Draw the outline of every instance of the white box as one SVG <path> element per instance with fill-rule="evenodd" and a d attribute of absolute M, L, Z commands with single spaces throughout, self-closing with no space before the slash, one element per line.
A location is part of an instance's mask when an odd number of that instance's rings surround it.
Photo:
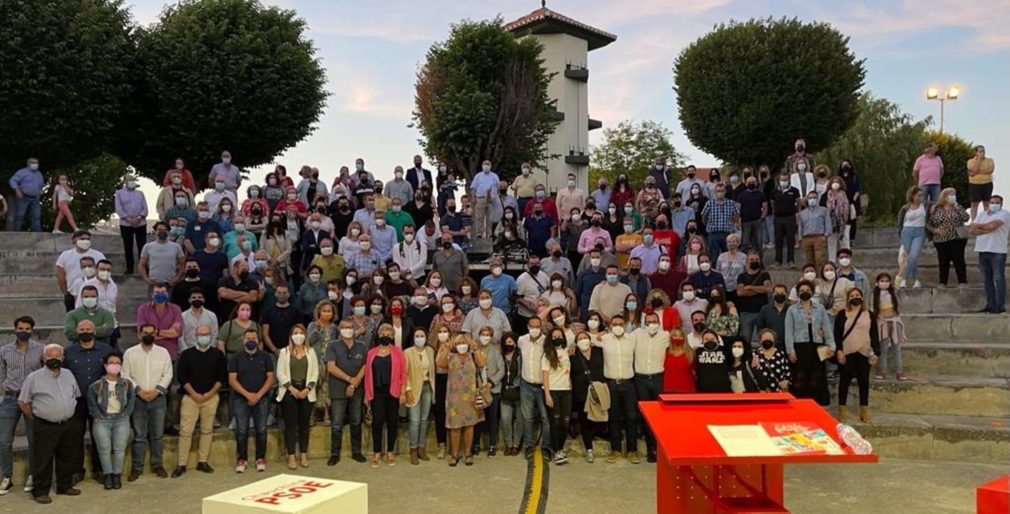
<path fill-rule="evenodd" d="M 202 499 L 202 514 L 241 514 L 264 513 L 316 514 L 340 512 L 342 514 L 365 514 L 368 510 L 367 484 L 301 476 L 282 474 Z"/>

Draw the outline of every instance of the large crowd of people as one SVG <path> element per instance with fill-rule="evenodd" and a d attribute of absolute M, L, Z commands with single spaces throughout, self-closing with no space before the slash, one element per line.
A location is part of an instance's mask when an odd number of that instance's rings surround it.
<path fill-rule="evenodd" d="M 66 176 L 59 176 L 53 203 L 73 230 L 72 245 L 56 261 L 56 280 L 66 304 L 65 345 L 38 343 L 32 317 L 15 319 L 16 341 L 0 348 L 0 373 L 5 399 L 0 405 L 0 496 L 14 487 L 11 441 L 21 414 L 29 425 L 30 471 L 25 488 L 41 503 L 48 503 L 55 461 L 56 494 L 80 495 L 74 485 L 85 477 L 83 439 L 90 434 L 90 470 L 106 489 L 121 488 L 127 442 L 133 440 L 127 483 L 141 478 L 148 453 L 151 473 L 162 478 L 187 474 L 193 437 L 198 431 L 196 471 L 209 474 L 214 426 L 230 425 L 237 437 L 235 473 L 266 470 L 267 427 L 280 420 L 289 469 L 309 466 L 309 426 L 330 426 L 329 467 L 341 463 L 344 425 L 349 425 L 350 458 L 375 468 L 397 465 L 399 423 L 406 423 L 410 465 L 443 458 L 450 466 L 473 466 L 475 455 L 530 456 L 538 445 L 555 465 L 566 464 L 569 435 L 581 440 L 586 462 L 594 462 L 593 439 L 609 438 L 607 461 L 656 461 L 656 440 L 639 418 L 637 404 L 664 393 L 785 391 L 829 405 L 828 376 L 837 373 L 840 416 L 845 419 L 849 384 L 856 380 L 861 420 L 868 421 L 870 368 L 903 379 L 900 350 L 905 339 L 897 289 L 922 285 L 916 267 L 924 241 L 931 238 L 940 258 L 940 285 L 946 285 L 950 263 L 963 285 L 965 240 L 973 233 L 986 288 L 988 313 L 1004 312 L 1008 213 L 991 190 L 993 164 L 981 148 L 967 167 L 972 182 L 973 224 L 951 188 L 939 189 L 943 166 L 931 146 L 915 164 L 915 179 L 899 223 L 906 261 L 898 274 L 869 276 L 857 267 L 853 242 L 863 203 L 854 163 L 844 159 L 835 172 L 815 162 L 800 139 L 779 173 L 764 166 L 701 172 L 691 165 L 680 175 L 658 158 L 640 185 L 621 174 L 585 192 L 573 174 L 552 196 L 526 163 L 512 183 L 501 180 L 488 161 L 464 184 L 443 163 L 430 172 L 419 157 L 383 184 L 359 160 L 327 186 L 316 168 L 302 166 L 297 184 L 281 164 L 260 183 L 249 183 L 227 151 L 200 185 L 180 158 L 165 174 L 156 206 L 149 206 L 132 174 L 114 194 L 127 268 L 119 271 L 91 242 L 91 233 L 76 226 L 70 205 L 74 192 Z M 9 182 L 16 192 L 16 225 L 39 230 L 39 202 L 44 180 L 34 157 Z M 140 276 L 151 296 L 136 312 L 137 341 L 124 341 L 115 272 Z M 163 462 L 165 428 L 179 433 L 178 462 Z M 471 265 L 469 249 L 489 248 L 487 264 Z M 789 281 L 773 281 L 769 269 L 797 270 Z M 370 459 L 362 445 L 366 424 L 371 429 Z M 436 443 L 430 456 L 427 430 L 433 423 Z M 153 216 L 153 241 L 146 241 Z"/>

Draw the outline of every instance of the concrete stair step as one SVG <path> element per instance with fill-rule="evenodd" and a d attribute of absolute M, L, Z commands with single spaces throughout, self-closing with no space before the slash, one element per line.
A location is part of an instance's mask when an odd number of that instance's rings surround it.
<path fill-rule="evenodd" d="M 875 452 L 884 457 L 1005 464 L 1010 461 L 1010 417 L 980 417 L 904 414 L 881 411 L 872 406 L 873 402 L 871 394 L 871 423 L 863 423 L 851 418 L 845 421 L 851 424 L 873 445 Z M 850 408 L 850 416 L 858 416 L 858 409 Z"/>
<path fill-rule="evenodd" d="M 63 332 L 63 324 L 58 325 L 36 325 L 34 332 L 34 339 L 45 344 L 54 343 L 66 346 L 68 342 Z M 129 347 L 137 344 L 137 335 L 136 324 L 132 323 L 121 323 L 120 328 L 121 337 L 119 341 L 119 349 L 124 350 Z M 6 344 L 14 339 L 14 329 L 11 323 L 0 327 L 0 344 Z M 62 303 L 60 309 L 62 312 Z"/>
<path fill-rule="evenodd" d="M 773 283 L 783 283 L 792 286 L 801 279 L 801 269 L 804 263 L 798 262 L 795 270 L 782 267 L 768 270 L 772 278 Z M 939 271 L 936 266 L 919 266 L 919 279 L 924 288 L 936 286 L 939 282 Z M 860 266 L 860 270 L 866 274 L 872 286 L 876 277 L 881 273 L 886 273 L 894 277 L 898 270 L 898 265 L 893 265 L 864 267 Z M 973 289 L 983 295 L 981 273 L 976 266 L 968 266 L 966 270 L 966 277 L 968 289 Z M 948 279 L 948 289 L 957 289 L 957 278 L 952 269 Z M 907 286 L 911 288 L 911 283 Z M 1007 289 L 1010 290 L 1010 284 Z"/>
<path fill-rule="evenodd" d="M 27 273 L 0 273 L 0 298 L 60 297 L 53 270 L 51 268 L 48 272 L 39 274 Z M 114 275 L 113 280 L 118 287 L 120 296 L 124 298 L 147 296 L 147 286 L 138 275 Z"/>
<path fill-rule="evenodd" d="M 961 313 L 957 314 L 902 314 L 907 337 L 911 341 L 962 341 L 997 340 L 1005 338 L 1010 331 L 1010 316 L 1003 314 L 996 315 L 990 314 Z"/>
<path fill-rule="evenodd" d="M 1010 381 L 1004 378 L 989 378 L 954 376 L 932 376 L 926 377 L 913 373 L 905 381 L 871 379 L 870 388 L 870 406 L 883 411 L 897 413 L 932 415 L 1010 417 Z M 858 404 L 858 392 L 854 380 L 850 387 L 847 403 L 853 410 Z M 831 384 L 832 397 L 837 400 L 837 384 Z"/>
<path fill-rule="evenodd" d="M 11 313 L 11 319 L 24 315 L 32 316 L 37 324 L 49 326 L 61 325 L 65 320 L 66 312 L 62 297 L 28 298 L 20 298 L 0 297 L 0 312 Z M 121 297 L 121 302 L 117 314 L 117 320 L 121 323 L 133 323 L 136 319 L 136 308 L 146 300 L 142 297 L 126 298 Z"/>
<path fill-rule="evenodd" d="M 1010 341 L 990 342 L 914 342 L 910 341 L 902 346 L 903 369 L 911 371 L 913 375 L 931 376 L 940 375 L 995 378 L 1010 378 Z"/>

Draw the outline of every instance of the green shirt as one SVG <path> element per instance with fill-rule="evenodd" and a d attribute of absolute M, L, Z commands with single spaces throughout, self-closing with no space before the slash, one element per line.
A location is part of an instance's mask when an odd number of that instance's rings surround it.
<path fill-rule="evenodd" d="M 218 333 L 218 340 L 224 342 L 226 354 L 230 355 L 244 350 L 244 334 L 247 329 L 238 324 L 233 319 L 221 326 Z M 251 321 L 248 328 L 259 332 L 260 328 L 256 321 Z"/>
<path fill-rule="evenodd" d="M 391 226 L 395 229 L 397 236 L 397 241 L 402 242 L 404 238 L 403 235 L 403 227 L 408 224 L 415 224 L 412 216 L 407 212 L 402 210 L 399 212 L 390 211 L 387 211 L 385 216 L 387 224 Z"/>
<path fill-rule="evenodd" d="M 115 328 L 116 322 L 113 314 L 109 311 L 100 307 L 96 307 L 94 311 L 88 311 L 82 306 L 67 313 L 65 320 L 65 325 L 64 329 L 66 338 L 71 341 L 76 341 L 77 337 L 77 327 L 79 322 L 86 319 L 92 321 L 95 326 L 95 336 L 97 340 L 107 342 L 108 338 Z"/>

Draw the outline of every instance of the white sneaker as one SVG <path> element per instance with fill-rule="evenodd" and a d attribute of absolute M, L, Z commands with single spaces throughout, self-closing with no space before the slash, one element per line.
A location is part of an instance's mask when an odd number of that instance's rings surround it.
<path fill-rule="evenodd" d="M 235 469 L 236 473 L 244 473 L 246 470 L 247 464 L 245 460 L 240 459 L 236 461 Z"/>
<path fill-rule="evenodd" d="M 34 485 L 33 479 L 32 475 L 28 475 L 25 484 L 24 488 L 24 492 L 32 492 Z"/>
<path fill-rule="evenodd" d="M 922 286 L 921 282 L 918 280 L 916 280 L 913 285 L 912 287 L 915 288 L 921 288 Z"/>
<path fill-rule="evenodd" d="M 265 472 L 266 470 L 266 461 L 263 459 L 257 459 L 255 464 L 257 472 Z"/>
<path fill-rule="evenodd" d="M 1 482 L 0 480 L 0 495 L 5 495 L 9 493 L 13 486 L 10 478 L 5 476 Z"/>
<path fill-rule="evenodd" d="M 587 463 L 593 463 L 595 459 L 594 458 L 593 450 L 589 449 L 586 453 L 586 459 Z"/>

